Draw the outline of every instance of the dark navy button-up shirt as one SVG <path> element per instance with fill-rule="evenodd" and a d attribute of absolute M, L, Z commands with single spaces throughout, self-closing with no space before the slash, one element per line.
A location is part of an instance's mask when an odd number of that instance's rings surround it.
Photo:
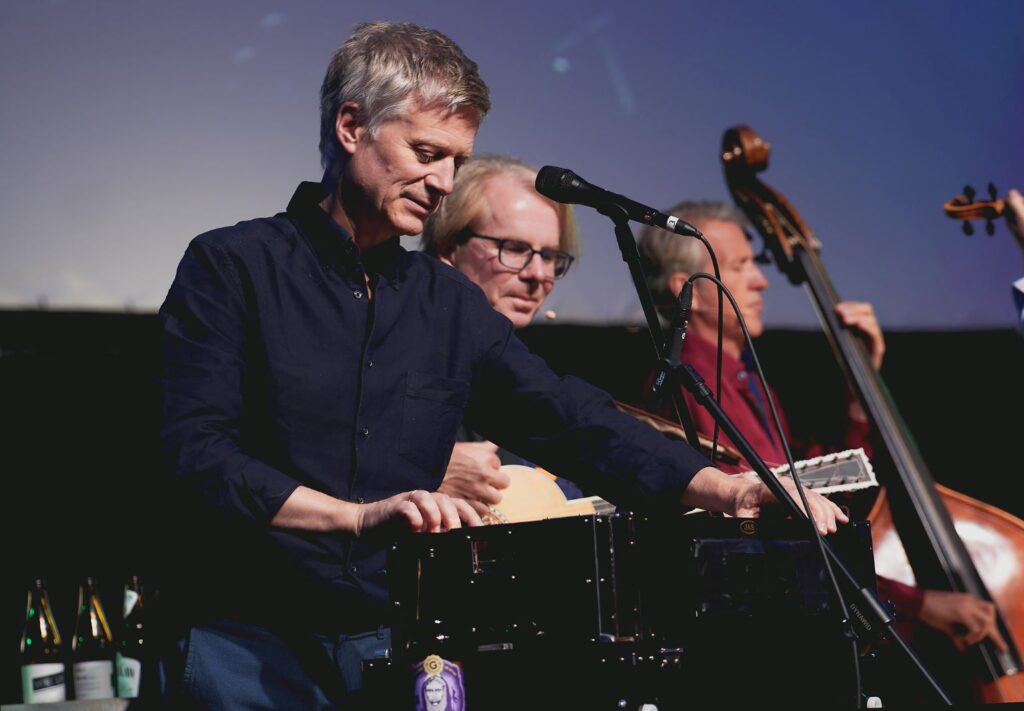
<path fill-rule="evenodd" d="M 175 473 L 235 531 L 217 542 L 236 549 L 218 553 L 218 568 L 232 608 L 250 607 L 255 614 L 296 601 L 325 624 L 365 629 L 383 620 L 386 580 L 384 545 L 342 534 L 272 528 L 268 523 L 300 484 L 348 501 L 372 501 L 414 489 L 436 490 L 442 479 L 462 417 L 478 433 L 622 506 L 639 507 L 678 499 L 696 471 L 708 464 L 704 457 L 618 412 L 607 395 L 575 378 L 559 378 L 515 337 L 511 323 L 491 308 L 480 289 L 457 271 L 421 253 L 404 251 L 396 238 L 365 252 L 318 206 L 324 194 L 319 184 L 303 183 L 285 213 L 205 233 L 191 242 L 160 312 L 165 338 L 163 439 Z"/>

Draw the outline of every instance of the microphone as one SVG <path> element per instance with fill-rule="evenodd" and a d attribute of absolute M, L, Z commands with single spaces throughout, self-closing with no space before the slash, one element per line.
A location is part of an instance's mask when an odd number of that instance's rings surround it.
<path fill-rule="evenodd" d="M 539 170 L 535 183 L 535 187 L 539 193 L 559 203 L 581 204 L 597 209 L 613 204 L 624 210 L 631 220 L 659 227 L 680 235 L 696 237 L 701 233 L 690 224 L 674 216 L 668 215 L 620 195 L 588 183 L 570 170 L 553 166 L 545 166 Z"/>

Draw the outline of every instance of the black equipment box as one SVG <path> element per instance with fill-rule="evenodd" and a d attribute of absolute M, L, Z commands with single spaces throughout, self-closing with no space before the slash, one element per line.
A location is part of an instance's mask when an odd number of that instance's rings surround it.
<path fill-rule="evenodd" d="M 659 708 L 694 708 L 693 704 L 739 705 L 766 698 L 843 705 L 855 697 L 852 641 L 843 635 L 830 586 L 815 544 L 806 538 L 806 523 L 780 519 L 741 519 L 675 515 L 653 516 L 621 513 L 466 529 L 435 535 L 408 535 L 390 550 L 393 656 L 385 669 L 369 669 L 368 682 L 393 703 L 408 702 L 409 667 L 433 654 L 457 661 L 465 673 L 467 699 L 472 708 L 515 708 L 522 699 L 508 694 L 509 682 L 545 689 L 544 703 L 535 707 L 638 708 L 640 703 L 657 703 Z M 843 527 L 827 540 L 864 585 L 875 588 L 869 525 L 862 522 Z"/>
<path fill-rule="evenodd" d="M 540 644 L 650 642 L 666 647 L 682 647 L 709 625 L 730 625 L 739 629 L 763 622 L 784 625 L 803 620 L 830 618 L 833 593 L 815 545 L 806 538 L 806 524 L 780 519 L 743 519 L 677 515 L 653 516 L 619 513 L 608 516 L 583 516 L 530 523 L 469 528 L 443 534 L 407 536 L 392 546 L 389 562 L 393 645 L 396 652 L 449 639 L 477 649 L 506 649 Z M 863 584 L 874 588 L 874 571 L 868 522 L 843 527 L 828 540 Z"/>

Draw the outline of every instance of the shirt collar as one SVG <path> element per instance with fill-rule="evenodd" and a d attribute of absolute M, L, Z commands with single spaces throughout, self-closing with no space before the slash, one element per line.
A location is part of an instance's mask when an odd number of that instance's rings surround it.
<path fill-rule="evenodd" d="M 714 384 L 716 368 L 716 345 L 706 340 L 694 333 L 689 333 L 686 337 L 681 355 L 681 360 L 694 366 L 709 385 Z M 722 358 L 722 372 L 724 381 L 735 380 L 747 377 L 747 369 L 742 360 L 723 351 Z"/>
<path fill-rule="evenodd" d="M 297 188 L 287 207 L 286 214 L 296 225 L 300 234 L 310 243 L 322 267 L 326 270 L 332 268 L 345 273 L 355 270 L 379 275 L 396 290 L 399 286 L 399 257 L 404 250 L 396 236 L 362 253 L 350 234 L 336 222 L 321 208 L 320 203 L 328 193 L 321 183 L 303 182 Z"/>

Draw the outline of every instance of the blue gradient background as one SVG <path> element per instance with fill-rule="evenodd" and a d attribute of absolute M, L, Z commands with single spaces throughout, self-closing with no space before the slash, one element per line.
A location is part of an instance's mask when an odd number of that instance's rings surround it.
<path fill-rule="evenodd" d="M 727 199 L 718 158 L 720 135 L 730 125 L 747 122 L 772 143 L 774 155 L 765 179 L 792 199 L 824 244 L 824 259 L 843 297 L 872 300 L 886 328 L 1012 327 L 1010 282 L 1024 271 L 1024 259 L 1002 225 L 995 236 L 964 237 L 940 205 L 969 181 L 981 190 L 992 179 L 1002 191 L 1024 181 L 1024 2 L 889 1 L 864 3 L 782 2 L 520 2 L 486 7 L 477 2 L 201 2 L 0 0 L 0 306 L 152 310 L 160 304 L 188 239 L 207 229 L 282 210 L 298 181 L 319 178 L 317 92 L 329 56 L 357 22 L 375 19 L 409 20 L 444 30 L 478 61 L 495 105 L 478 138 L 477 151 L 510 152 L 534 163 L 568 166 L 595 183 L 663 208 L 683 197 Z M 584 257 L 549 299 L 561 320 L 600 323 L 639 322 L 640 311 L 606 219 L 581 208 Z M 810 326 L 816 321 L 805 296 L 771 268 L 770 326 Z"/>

